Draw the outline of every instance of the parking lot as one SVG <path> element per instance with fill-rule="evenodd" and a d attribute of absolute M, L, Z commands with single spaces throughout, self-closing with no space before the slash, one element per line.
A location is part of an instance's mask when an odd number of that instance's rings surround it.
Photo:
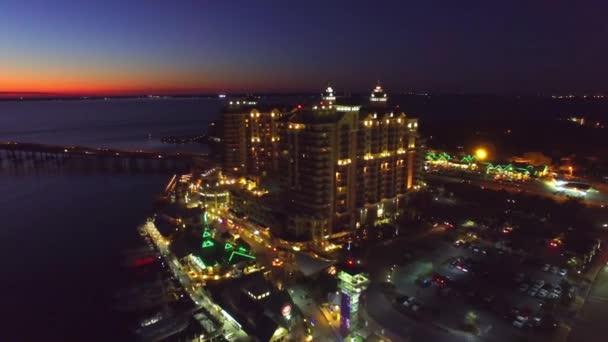
<path fill-rule="evenodd" d="M 386 279 L 395 285 L 395 306 L 404 314 L 414 319 L 425 319 L 450 329 L 470 330 L 476 334 L 496 340 L 512 341 L 525 335 L 533 335 L 538 339 L 550 340 L 552 332 L 557 324 L 553 316 L 561 312 L 551 307 L 557 307 L 562 296 L 567 295 L 562 283 L 567 276 L 560 275 L 561 268 L 530 263 L 527 258 L 491 247 L 474 244 L 451 243 L 447 241 L 436 241 L 436 248 L 425 250 L 412 261 L 396 264 L 386 270 Z"/>

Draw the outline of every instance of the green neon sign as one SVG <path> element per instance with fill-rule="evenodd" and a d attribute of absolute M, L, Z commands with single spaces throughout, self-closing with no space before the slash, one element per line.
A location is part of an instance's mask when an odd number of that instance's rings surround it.
<path fill-rule="evenodd" d="M 474 163 L 477 159 L 476 156 L 470 155 L 466 155 L 461 159 L 461 163 L 462 162 L 470 164 Z"/>
<path fill-rule="evenodd" d="M 203 234 L 203 238 L 209 238 L 211 237 L 211 233 L 207 230 L 205 230 Z"/>
<path fill-rule="evenodd" d="M 226 243 L 225 246 L 225 250 L 228 250 L 233 248 L 233 247 L 230 243 Z"/>
<path fill-rule="evenodd" d="M 209 240 L 205 240 L 202 245 L 203 248 L 208 248 L 214 246 L 214 245 L 213 241 Z"/>
<path fill-rule="evenodd" d="M 251 255 L 243 253 L 237 251 L 233 251 L 230 256 L 228 261 L 231 262 L 232 258 L 233 260 L 234 255 L 237 255 L 248 258 L 255 260 L 255 257 Z"/>
<path fill-rule="evenodd" d="M 437 154 L 432 152 L 428 152 L 425 156 L 426 159 L 431 161 L 440 162 L 447 162 L 453 159 L 454 158 L 450 155 L 444 152 Z"/>

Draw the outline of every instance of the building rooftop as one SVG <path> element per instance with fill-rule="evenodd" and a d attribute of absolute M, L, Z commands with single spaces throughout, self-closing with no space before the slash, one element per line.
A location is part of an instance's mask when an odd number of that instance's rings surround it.
<path fill-rule="evenodd" d="M 230 315 L 239 323 L 248 334 L 256 337 L 262 341 L 268 341 L 279 327 L 287 329 L 295 323 L 296 308 L 286 291 L 277 291 L 263 275 L 260 271 L 239 278 L 230 280 L 219 285 L 215 283 L 208 285 L 208 289 L 216 302 Z M 247 292 L 252 292 L 259 288 L 269 289 L 269 295 L 259 299 L 252 298 Z M 286 305 L 291 312 L 287 314 Z"/>
<path fill-rule="evenodd" d="M 248 261 L 255 260 L 255 256 L 250 253 L 249 245 L 239 239 L 237 243 L 229 241 L 218 232 L 214 232 L 209 230 L 205 230 L 200 234 L 194 230 L 184 232 L 180 232 L 172 242 L 170 247 L 173 253 L 179 258 L 183 258 L 190 254 L 199 257 L 205 266 L 219 266 L 236 264 L 243 261 Z"/>
<path fill-rule="evenodd" d="M 343 118 L 344 114 L 343 112 L 338 112 L 332 109 L 328 110 L 304 110 L 296 112 L 290 121 L 290 122 L 308 124 L 316 124 L 333 123 L 337 122 Z"/>
<path fill-rule="evenodd" d="M 402 112 L 405 116 L 405 114 L 400 108 L 388 106 L 386 107 L 363 106 L 360 110 L 360 118 L 365 118 L 368 114 L 372 114 L 377 113 L 379 118 L 387 114 L 394 113 L 394 116 L 398 116 L 402 114 Z"/>
<path fill-rule="evenodd" d="M 263 113 L 272 111 L 277 110 L 282 113 L 288 113 L 293 109 L 281 105 L 267 104 L 259 104 L 256 102 L 245 102 L 245 104 L 238 104 L 238 105 L 233 102 L 233 105 L 228 105 L 223 107 L 222 110 L 223 113 L 239 113 L 248 112 L 252 110 L 256 110 Z"/>

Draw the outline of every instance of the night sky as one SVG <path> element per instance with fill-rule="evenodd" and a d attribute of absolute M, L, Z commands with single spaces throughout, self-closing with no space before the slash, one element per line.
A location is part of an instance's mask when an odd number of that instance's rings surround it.
<path fill-rule="evenodd" d="M 553 1 L 549 0 L 503 1 L 335 1 L 284 1 L 135 0 L 1 0 L 0 5 L 0 93 L 37 92 L 60 94 L 124 94 L 253 91 L 317 91 L 330 80 L 338 90 L 359 91 L 369 89 L 378 79 L 392 91 L 418 91 L 512 93 L 595 93 L 608 91 L 608 1 Z"/>

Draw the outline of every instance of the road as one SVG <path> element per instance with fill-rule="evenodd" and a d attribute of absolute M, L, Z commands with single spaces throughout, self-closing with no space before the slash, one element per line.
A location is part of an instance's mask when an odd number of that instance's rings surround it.
<path fill-rule="evenodd" d="M 180 263 L 170 251 L 168 242 L 158 231 L 153 222 L 147 222 L 144 226 L 145 230 L 152 239 L 165 261 L 169 266 L 174 275 L 179 281 L 190 297 L 195 304 L 205 309 L 219 321 L 225 323 L 221 329 L 225 332 L 225 336 L 232 336 L 227 340 L 234 341 L 246 338 L 246 333 L 234 322 L 226 318 L 224 313 L 219 306 L 212 302 L 210 298 L 205 294 L 203 289 L 199 288 L 195 288 L 188 275 L 179 268 Z"/>
<path fill-rule="evenodd" d="M 304 318 L 314 320 L 313 335 L 313 340 L 316 341 L 328 342 L 335 341 L 340 339 L 339 330 L 339 319 L 337 320 L 333 319 L 329 313 L 318 305 L 310 296 L 305 296 L 310 292 L 301 285 L 296 284 L 288 289 L 290 295 L 294 303 L 300 310 L 303 314 Z"/>
<path fill-rule="evenodd" d="M 415 342 L 420 341 L 448 342 L 469 341 L 473 341 L 482 340 L 470 334 L 459 332 L 449 332 L 425 323 L 417 322 L 412 320 L 396 310 L 379 287 L 372 284 L 367 291 L 367 296 L 364 309 L 369 317 L 383 326 L 386 331 L 392 335 L 396 336 L 398 340 Z"/>
<path fill-rule="evenodd" d="M 514 184 L 506 183 L 500 183 L 496 181 L 472 178 L 464 180 L 456 176 L 445 175 L 441 174 L 427 174 L 426 177 L 431 180 L 436 180 L 444 182 L 456 183 L 460 183 L 464 181 L 485 188 L 498 191 L 503 190 L 513 193 L 520 193 L 522 192 L 539 196 L 548 197 L 558 202 L 562 202 L 568 199 L 568 196 L 557 194 L 554 189 L 541 181 L 536 179 L 526 182 Z M 608 193 L 603 191 L 599 192 L 590 192 L 585 196 L 579 198 L 586 204 L 592 206 L 599 206 L 601 207 L 608 206 Z"/>

